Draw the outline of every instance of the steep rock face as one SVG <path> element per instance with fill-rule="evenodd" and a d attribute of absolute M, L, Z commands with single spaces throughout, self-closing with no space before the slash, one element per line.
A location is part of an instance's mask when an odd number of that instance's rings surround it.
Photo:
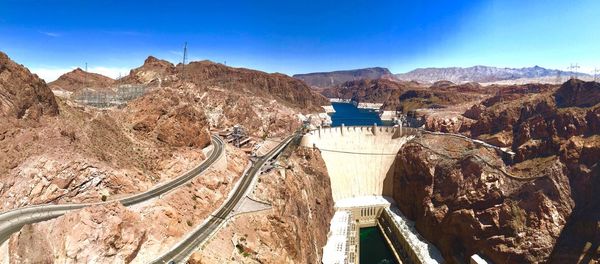
<path fill-rule="evenodd" d="M 571 189 L 571 199 L 575 202 L 575 206 L 566 223 L 560 223 L 561 228 L 565 228 L 563 233 L 559 236 L 551 259 L 543 258 L 557 263 L 572 262 L 580 258 L 596 260 L 600 258 L 594 250 L 600 245 L 600 240 L 595 234 L 599 234 L 595 211 L 598 205 L 594 196 L 599 176 L 598 165 L 600 158 L 600 132 L 599 128 L 600 96 L 596 93 L 598 84 L 571 80 L 560 87 L 544 85 L 527 85 L 502 88 L 497 95 L 485 100 L 466 111 L 463 115 L 476 121 L 460 132 L 499 146 L 510 147 L 515 154 L 512 167 L 516 168 L 527 164 L 544 165 L 546 160 L 550 159 L 561 165 L 568 180 L 565 184 Z M 531 175 L 543 174 L 533 168 Z"/>
<path fill-rule="evenodd" d="M 452 137 L 427 135 L 404 145 L 397 156 L 394 186 L 394 198 L 403 212 L 410 218 L 416 220 L 417 228 L 424 237 L 436 244 L 448 261 L 465 260 L 472 254 L 479 253 L 495 263 L 527 263 L 544 262 L 548 260 L 554 245 L 574 206 L 568 179 L 564 167 L 555 157 L 540 162 L 524 163 L 508 169 L 494 150 L 477 147 L 468 141 Z M 537 173 L 531 175 L 531 170 Z"/>
<path fill-rule="evenodd" d="M 258 183 L 253 195 L 258 199 L 272 205 L 272 209 L 238 216 L 232 223 L 218 233 L 216 238 L 206 245 L 204 250 L 196 252 L 191 259 L 191 263 L 222 263 L 226 262 L 243 263 L 320 263 L 321 259 L 322 249 L 326 242 L 330 219 L 333 215 L 333 203 L 329 179 L 324 163 L 318 151 L 298 149 L 287 159 L 288 167 L 283 175 L 280 171 L 275 170 L 260 176 Z"/>
<path fill-rule="evenodd" d="M 47 85 L 53 90 L 62 90 L 71 92 L 75 92 L 79 91 L 84 88 L 88 87 L 97 89 L 98 88 L 107 88 L 111 86 L 116 81 L 111 78 L 100 74 L 86 72 L 79 68 L 62 75 L 56 80 Z"/>
<path fill-rule="evenodd" d="M 58 114 L 58 106 L 52 91 L 48 88 L 43 80 L 30 72 L 24 67 L 15 63 L 5 54 L 0 51 L 0 118 L 8 117 L 22 119 L 22 118 L 31 119 L 37 119 L 42 115 L 54 115 Z"/>
<path fill-rule="evenodd" d="M 370 68 L 351 70 L 327 72 L 300 74 L 293 75 L 293 77 L 301 80 L 312 87 L 328 88 L 341 85 L 346 82 L 367 79 L 378 79 L 383 78 L 394 79 L 393 75 L 387 68 L 373 67 L 375 68 Z"/>
<path fill-rule="evenodd" d="M 132 261 L 136 256 L 142 244 L 146 238 L 146 231 L 142 228 L 144 224 L 139 216 L 125 208 L 119 203 L 113 203 L 106 206 L 93 206 L 77 211 L 68 213 L 63 217 L 45 222 L 25 226 L 17 236 L 10 240 L 9 249 L 12 253 L 10 257 L 11 261 L 17 263 L 127 263 Z M 60 240 L 64 243 L 55 243 Z"/>
<path fill-rule="evenodd" d="M 170 89 L 162 89 L 150 93 L 132 102 L 128 105 L 126 110 L 132 115 L 133 130 L 153 136 L 160 141 L 176 147 L 198 147 L 202 148 L 210 144 L 210 136 L 208 132 L 208 120 L 202 111 L 195 108 L 192 103 L 193 99 L 188 96 L 182 96 Z"/>

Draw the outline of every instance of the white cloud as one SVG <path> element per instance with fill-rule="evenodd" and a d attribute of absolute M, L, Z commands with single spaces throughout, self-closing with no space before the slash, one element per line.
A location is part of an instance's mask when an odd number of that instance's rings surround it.
<path fill-rule="evenodd" d="M 60 37 L 61 35 L 60 33 L 52 32 L 48 32 L 40 31 L 40 33 L 50 37 Z"/>
<path fill-rule="evenodd" d="M 51 82 L 59 78 L 60 76 L 77 68 L 78 67 L 73 66 L 66 68 L 30 68 L 30 71 L 36 74 L 47 82 Z M 121 67 L 109 67 L 97 66 L 88 68 L 89 72 L 101 74 L 115 79 L 120 76 L 124 76 L 129 74 L 130 69 Z"/>

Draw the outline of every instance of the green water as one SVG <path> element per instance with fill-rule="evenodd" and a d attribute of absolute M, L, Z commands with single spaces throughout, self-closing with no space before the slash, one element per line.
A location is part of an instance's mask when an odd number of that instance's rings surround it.
<path fill-rule="evenodd" d="M 365 228 L 360 228 L 360 264 L 397 264 L 397 263 L 393 254 L 386 242 L 378 227 L 369 227 Z"/>

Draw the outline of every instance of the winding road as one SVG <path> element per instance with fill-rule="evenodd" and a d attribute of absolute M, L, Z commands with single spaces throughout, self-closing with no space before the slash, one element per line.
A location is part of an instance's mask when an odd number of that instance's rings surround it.
<path fill-rule="evenodd" d="M 51 205 L 38 205 L 19 208 L 0 214 L 0 245 L 6 241 L 12 234 L 20 230 L 24 225 L 43 221 L 58 217 L 72 210 L 79 209 L 87 206 L 119 201 L 125 206 L 129 206 L 141 203 L 160 196 L 183 185 L 195 177 L 203 173 L 217 161 L 221 157 L 224 152 L 224 142 L 219 136 L 213 135 L 211 140 L 213 148 L 208 158 L 195 168 L 184 174 L 164 184 L 162 184 L 148 191 L 131 196 L 105 202 L 77 204 Z"/>
<path fill-rule="evenodd" d="M 298 134 L 295 134 L 285 139 L 276 147 L 268 153 L 257 160 L 252 165 L 242 177 L 239 183 L 233 192 L 221 207 L 214 212 L 211 216 L 174 246 L 160 257 L 151 263 L 185 263 L 191 254 L 205 241 L 226 222 L 229 216 L 234 210 L 236 206 L 246 194 L 254 178 L 260 171 L 266 162 L 278 155 Z"/>

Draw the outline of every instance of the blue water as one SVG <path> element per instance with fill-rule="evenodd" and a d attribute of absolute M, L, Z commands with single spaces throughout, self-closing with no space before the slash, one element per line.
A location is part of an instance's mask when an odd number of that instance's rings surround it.
<path fill-rule="evenodd" d="M 372 110 L 360 109 L 350 103 L 331 103 L 336 112 L 331 115 L 332 121 L 332 126 L 341 126 L 342 123 L 346 126 L 370 126 L 376 124 L 379 126 L 385 125 L 389 125 L 392 123 L 384 123 L 380 118 L 377 111 Z"/>

